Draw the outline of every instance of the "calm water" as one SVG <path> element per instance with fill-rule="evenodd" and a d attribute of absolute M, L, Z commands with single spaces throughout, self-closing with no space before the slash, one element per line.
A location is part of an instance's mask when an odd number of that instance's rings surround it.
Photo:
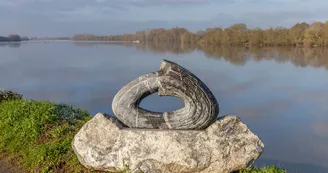
<path fill-rule="evenodd" d="M 27 42 L 29 43 L 0 44 L 0 87 L 20 92 L 27 98 L 41 100 L 69 103 L 85 109 L 91 113 L 104 112 L 112 114 L 111 102 L 115 94 L 128 82 L 144 74 L 159 70 L 159 66 L 163 58 L 176 62 L 197 75 L 214 93 L 220 105 L 220 115 L 235 114 L 239 116 L 265 143 L 265 151 L 257 162 L 259 166 L 265 164 L 269 165 L 274 164 L 286 168 L 291 172 L 318 173 L 328 172 L 328 50 L 322 49 L 280 48 L 251 49 L 241 48 L 221 48 L 209 47 L 202 49 L 196 46 L 176 45 L 151 45 L 133 44 L 127 45 L 110 43 L 106 44 L 101 43 L 43 42 Z M 156 111 L 170 111 L 183 107 L 183 102 L 178 99 L 167 97 L 161 98 L 153 94 L 142 102 L 142 106 L 148 109 Z"/>

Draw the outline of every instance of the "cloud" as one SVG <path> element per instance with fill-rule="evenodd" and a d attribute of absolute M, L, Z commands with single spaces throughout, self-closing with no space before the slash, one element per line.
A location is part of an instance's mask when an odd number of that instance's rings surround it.
<path fill-rule="evenodd" d="M 16 0 L 8 1 L 10 0 L 5 0 L 0 3 L 0 7 L 17 8 L 27 8 L 40 9 L 40 7 L 48 9 L 58 10 L 59 9 L 74 9 L 87 6 L 94 7 L 104 7 L 111 8 L 119 10 L 126 9 L 124 6 L 141 6 L 174 5 L 181 4 L 185 5 L 202 4 L 207 4 L 215 1 L 213 0 Z M 226 1 L 228 0 L 221 0 Z"/>
<path fill-rule="evenodd" d="M 316 11 L 307 10 L 307 11 L 294 10 L 290 10 L 284 11 L 286 10 L 264 11 L 266 12 L 260 11 L 251 11 L 233 14 L 221 12 L 212 19 L 215 23 L 220 23 L 220 26 L 227 27 L 233 24 L 240 23 L 245 23 L 250 28 L 260 27 L 263 28 L 283 26 L 284 27 L 290 27 L 296 23 L 305 22 L 311 23 L 317 21 L 323 21 L 328 20 L 321 17 L 325 15 L 328 16 L 328 11 L 320 9 Z"/>
<path fill-rule="evenodd" d="M 258 0 L 2 0 L 0 3 L 0 20 L 7 24 L 0 28 L 0 35 L 6 35 L 12 32 L 19 33 L 26 35 L 71 35 L 75 33 L 83 33 L 106 34 L 113 33 L 134 32 L 141 29 L 162 27 L 166 28 L 171 27 L 185 27 L 193 31 L 210 27 L 220 26 L 225 27 L 237 23 L 245 23 L 250 27 L 288 26 L 303 21 L 312 22 L 316 20 L 324 21 L 326 16 L 328 16 L 328 10 L 321 8 L 328 3 L 323 0 L 319 0 L 308 2 L 304 0 L 293 0 L 289 1 L 275 0 L 266 0 L 262 1 Z"/>
<path fill-rule="evenodd" d="M 175 5 L 182 5 L 186 6 L 191 5 L 197 5 L 208 4 L 216 1 L 212 0 L 132 0 L 133 2 L 131 4 L 138 6 L 151 6 L 166 5 L 170 6 Z M 228 2 L 228 0 L 220 0 L 221 4 L 223 2 Z"/>

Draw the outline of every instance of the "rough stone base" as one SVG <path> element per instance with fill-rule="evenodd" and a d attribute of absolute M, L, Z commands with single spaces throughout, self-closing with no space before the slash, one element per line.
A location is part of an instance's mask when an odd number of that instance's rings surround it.
<path fill-rule="evenodd" d="M 251 166 L 263 151 L 264 145 L 260 139 L 255 135 L 235 116 L 226 116 L 218 120 L 205 130 L 201 131 L 189 130 L 147 130 L 123 128 L 122 124 L 116 121 L 112 118 L 108 118 L 99 113 L 91 120 L 84 125 L 74 138 L 72 144 L 74 151 L 77 155 L 79 160 L 84 166 L 98 170 L 111 171 L 122 169 L 126 164 L 134 172 L 141 171 L 147 173 L 227 173 Z"/>

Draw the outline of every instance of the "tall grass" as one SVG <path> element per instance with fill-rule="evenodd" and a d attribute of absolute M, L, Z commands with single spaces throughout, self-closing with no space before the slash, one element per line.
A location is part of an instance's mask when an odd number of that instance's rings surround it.
<path fill-rule="evenodd" d="M 49 172 L 66 168 L 74 167 L 78 171 L 80 170 L 78 162 L 71 148 L 71 142 L 73 137 L 82 126 L 86 122 L 92 117 L 86 112 L 68 105 L 56 104 L 50 102 L 17 99 L 13 100 L 7 101 L 0 103 L 0 154 L 8 156 L 13 158 L 17 158 L 19 163 L 20 164 L 32 172 Z"/>

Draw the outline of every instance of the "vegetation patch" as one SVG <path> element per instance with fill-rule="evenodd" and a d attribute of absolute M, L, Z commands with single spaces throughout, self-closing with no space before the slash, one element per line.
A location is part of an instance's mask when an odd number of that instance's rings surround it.
<path fill-rule="evenodd" d="M 17 93 L 15 93 L 11 91 L 4 90 L 0 88 L 0 102 L 8 100 L 11 100 L 22 99 L 22 95 L 21 95 Z"/>
<path fill-rule="evenodd" d="M 71 106 L 62 104 L 56 104 L 49 102 L 18 99 L 12 99 L 14 100 L 5 101 L 0 103 L 0 156 L 8 158 L 15 159 L 20 166 L 31 172 L 93 172 L 88 170 L 79 164 L 78 160 L 72 150 L 71 145 L 72 139 L 85 122 L 87 122 L 91 117 L 88 113 L 80 109 L 75 108 Z"/>
<path fill-rule="evenodd" d="M 87 34 L 77 35 L 73 36 L 72 40 L 86 40 L 109 41 L 125 41 L 132 42 L 134 41 L 148 43 L 168 43 L 172 45 L 174 43 L 209 45 L 220 46 L 220 45 L 233 46 L 308 46 L 313 47 L 324 46 L 328 46 L 328 23 L 316 22 L 310 24 L 303 22 L 296 24 L 290 28 L 280 27 L 263 29 L 259 28 L 253 28 L 255 29 L 248 28 L 246 24 L 240 23 L 234 24 L 226 28 L 218 27 L 210 28 L 206 28 L 206 30 L 200 30 L 195 33 L 187 30 L 186 28 L 179 28 L 177 27 L 169 29 L 160 28 L 154 29 L 150 29 L 138 31 L 134 34 L 113 35 L 107 36 L 99 36 Z"/>
<path fill-rule="evenodd" d="M 242 170 L 241 170 L 237 173 L 287 173 L 287 171 L 283 169 L 278 168 L 274 166 L 264 166 L 266 167 L 258 168 L 250 168 Z"/>

